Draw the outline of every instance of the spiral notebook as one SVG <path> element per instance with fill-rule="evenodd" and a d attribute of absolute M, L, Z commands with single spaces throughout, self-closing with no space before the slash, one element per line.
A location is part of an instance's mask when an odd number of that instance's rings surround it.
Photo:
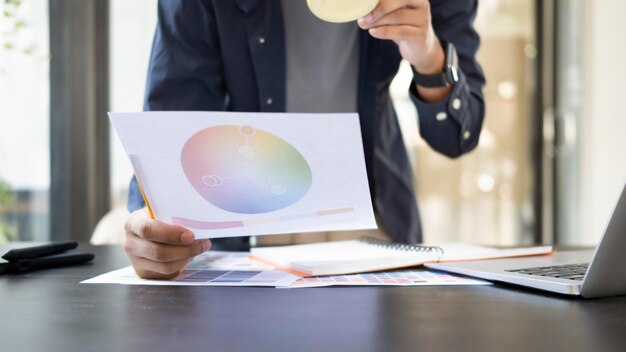
<path fill-rule="evenodd" d="M 395 243 L 373 238 L 366 237 L 356 240 L 331 242 L 286 246 L 253 248 L 251 252 L 252 258 L 268 263 L 280 269 L 292 271 L 308 276 L 338 275 L 386 270 L 421 265 L 425 263 L 464 260 L 477 260 L 548 254 L 552 252 L 552 246 L 506 249 L 499 249 L 463 243 L 453 243 L 435 246 Z"/>

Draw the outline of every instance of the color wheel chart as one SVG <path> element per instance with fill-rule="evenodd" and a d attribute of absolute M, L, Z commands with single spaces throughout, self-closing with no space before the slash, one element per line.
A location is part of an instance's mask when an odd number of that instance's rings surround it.
<path fill-rule="evenodd" d="M 307 195 L 311 187 L 313 176 L 310 166 L 300 152 L 289 143 L 273 134 L 247 125 L 221 125 L 207 128 L 195 133 L 185 144 L 181 153 L 181 164 L 187 179 L 196 191 L 208 202 L 214 206 L 225 211 L 238 214 L 255 215 L 267 213 L 283 209 L 293 205 Z M 173 224 L 196 229 L 211 230 L 254 226 L 344 214 L 354 212 L 353 207 L 334 208 L 295 214 L 228 221 L 201 221 L 179 217 L 172 217 Z"/>

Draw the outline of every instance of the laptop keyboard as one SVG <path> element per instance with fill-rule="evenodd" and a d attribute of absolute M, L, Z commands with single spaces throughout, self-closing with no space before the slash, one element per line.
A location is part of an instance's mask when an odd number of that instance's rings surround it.
<path fill-rule="evenodd" d="M 579 281 L 583 279 L 588 267 L 588 262 L 583 264 L 574 264 L 550 266 L 530 268 L 507 270 L 505 271 L 521 274 L 549 277 Z"/>

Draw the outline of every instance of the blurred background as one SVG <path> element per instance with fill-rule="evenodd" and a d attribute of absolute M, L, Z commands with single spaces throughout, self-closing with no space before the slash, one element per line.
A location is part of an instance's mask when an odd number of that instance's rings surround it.
<path fill-rule="evenodd" d="M 417 114 L 406 93 L 412 76 L 410 68 L 404 63 L 391 89 L 413 166 L 427 242 L 465 241 L 493 245 L 512 245 L 540 243 L 567 245 L 595 245 L 601 235 L 626 178 L 626 113 L 622 107 L 626 99 L 623 87 L 626 81 L 626 46 L 619 24 L 626 9 L 626 1 L 600 0 L 481 0 L 475 26 L 482 39 L 479 55 L 488 83 L 484 90 L 488 112 L 478 149 L 455 161 L 431 151 L 418 135 Z M 156 22 L 156 0 L 0 0 L 0 242 L 14 240 L 88 240 L 104 214 L 122 220 L 132 169 L 108 122 L 106 111 L 141 111 L 149 53 Z"/>

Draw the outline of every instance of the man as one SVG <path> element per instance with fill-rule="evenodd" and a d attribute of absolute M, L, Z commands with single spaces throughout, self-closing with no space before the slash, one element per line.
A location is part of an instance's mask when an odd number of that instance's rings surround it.
<path fill-rule="evenodd" d="M 324 23 L 308 13 L 305 0 L 160 0 L 159 19 L 151 55 L 145 105 L 145 110 L 172 110 L 290 112 L 359 112 L 367 167 L 376 213 L 386 234 L 398 242 L 421 242 L 421 232 L 410 167 L 388 89 L 402 57 L 411 64 L 415 74 L 410 93 L 419 115 L 420 134 L 435 150 L 454 158 L 477 146 L 484 113 L 482 93 L 484 78 L 475 56 L 480 40 L 472 27 L 477 5 L 476 0 L 381 0 L 373 12 L 354 23 L 342 24 Z M 137 273 L 142 277 L 164 279 L 175 277 L 193 257 L 209 249 L 210 240 L 196 240 L 189 230 L 150 219 L 134 179 L 129 196 L 129 209 L 133 212 L 127 221 L 125 249 Z M 220 244 L 243 246 L 247 244 L 246 239 L 234 238 Z"/>

